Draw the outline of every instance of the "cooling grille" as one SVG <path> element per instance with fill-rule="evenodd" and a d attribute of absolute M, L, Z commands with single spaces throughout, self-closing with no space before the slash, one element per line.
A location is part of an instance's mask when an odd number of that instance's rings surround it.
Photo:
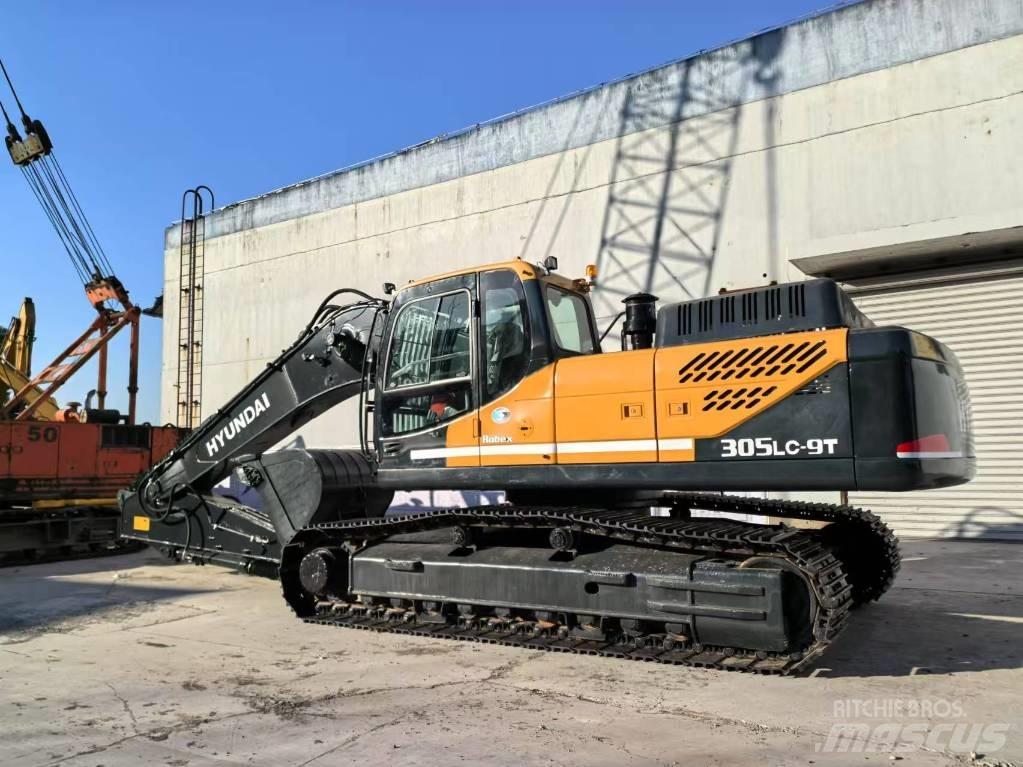
<path fill-rule="evenodd" d="M 828 354 L 827 344 L 825 340 L 778 343 L 760 345 L 754 344 L 735 349 L 700 352 L 679 369 L 679 384 L 752 379 L 803 373 Z"/>
<path fill-rule="evenodd" d="M 825 394 L 831 386 L 825 378 L 831 368 L 847 359 L 847 329 L 835 329 L 763 336 L 657 350 L 656 394 L 667 409 L 666 430 L 667 437 L 709 438 L 722 435 L 796 392 Z M 742 311 L 740 299 L 736 304 L 737 311 Z"/>
<path fill-rule="evenodd" d="M 721 411 L 728 410 L 751 409 L 756 407 L 764 399 L 772 395 L 777 390 L 777 386 L 757 387 L 728 388 L 709 392 L 704 396 L 703 412 L 708 412 L 714 410 Z"/>
<path fill-rule="evenodd" d="M 873 325 L 853 304 L 835 282 L 819 279 L 782 285 L 773 285 L 664 305 L 658 310 L 656 347 L 668 347 L 726 340 L 734 340 L 793 332 L 848 327 L 869 327 Z"/>

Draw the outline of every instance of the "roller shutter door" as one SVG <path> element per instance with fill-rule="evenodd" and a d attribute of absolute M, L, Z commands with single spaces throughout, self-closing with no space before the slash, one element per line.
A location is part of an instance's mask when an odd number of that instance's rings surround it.
<path fill-rule="evenodd" d="M 850 493 L 850 503 L 872 509 L 884 517 L 901 537 L 949 537 L 1023 541 L 1023 331 L 1023 275 L 991 279 L 967 279 L 852 293 L 856 304 L 878 324 L 897 324 L 932 335 L 953 348 L 963 365 L 971 394 L 978 471 L 974 481 L 959 487 L 909 493 Z"/>

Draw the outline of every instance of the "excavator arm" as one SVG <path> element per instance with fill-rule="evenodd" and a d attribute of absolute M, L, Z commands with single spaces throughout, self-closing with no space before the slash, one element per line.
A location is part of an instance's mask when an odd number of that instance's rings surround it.
<path fill-rule="evenodd" d="M 0 342 L 0 357 L 25 376 L 31 376 L 32 353 L 35 337 L 35 328 L 36 322 L 34 302 L 30 297 L 26 297 L 23 301 L 17 316 L 12 318 L 8 330 L 1 333 Z"/>
<path fill-rule="evenodd" d="M 254 562 L 275 563 L 279 557 L 279 548 L 292 533 L 338 501 L 338 492 L 363 489 L 372 467 L 362 451 L 285 450 L 263 456 L 264 452 L 328 409 L 362 392 L 387 303 L 355 290 L 342 289 L 329 294 L 295 342 L 212 416 L 205 421 L 120 497 L 123 536 L 163 546 L 173 557 L 219 562 L 251 569 Z M 212 490 L 235 470 L 262 499 L 255 509 Z M 340 307 L 330 302 L 343 293 L 355 293 L 363 300 Z"/>
<path fill-rule="evenodd" d="M 31 298 L 25 297 L 17 316 L 12 317 L 9 327 L 5 330 L 0 329 L 0 391 L 0 406 L 4 405 L 10 397 L 28 387 L 24 402 L 30 405 L 42 396 L 44 400 L 35 406 L 35 416 L 37 420 L 51 421 L 56 419 L 60 407 L 52 397 L 44 397 L 41 388 L 28 386 L 31 382 L 32 353 L 35 336 L 35 307 Z"/>

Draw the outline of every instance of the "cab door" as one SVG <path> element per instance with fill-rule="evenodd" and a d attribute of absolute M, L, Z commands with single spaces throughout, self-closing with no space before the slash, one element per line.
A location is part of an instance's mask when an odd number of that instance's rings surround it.
<path fill-rule="evenodd" d="M 525 288 L 519 274 L 510 269 L 496 269 L 480 273 L 479 387 L 481 406 L 479 412 L 479 466 L 538 465 L 555 463 L 553 382 L 554 366 L 548 363 L 543 329 L 533 327 L 542 316 L 535 312 L 530 313 Z"/>
<path fill-rule="evenodd" d="M 377 398 L 374 406 L 378 456 L 381 468 L 412 468 L 427 469 L 452 466 L 479 466 L 478 431 L 475 427 L 477 402 L 477 274 L 466 274 L 413 286 L 403 291 L 393 308 L 377 376 Z"/>

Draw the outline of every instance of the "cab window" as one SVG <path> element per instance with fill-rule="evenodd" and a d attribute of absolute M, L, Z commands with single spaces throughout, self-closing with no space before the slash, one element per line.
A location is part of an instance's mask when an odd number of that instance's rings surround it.
<path fill-rule="evenodd" d="M 406 305 L 399 316 L 393 333 L 387 370 L 387 388 L 434 383 L 456 378 L 468 377 L 470 372 L 469 293 L 461 292 L 420 300 Z"/>
<path fill-rule="evenodd" d="M 471 344 L 469 295 L 465 290 L 411 302 L 401 309 L 395 323 L 388 354 L 385 379 L 385 396 L 381 406 L 381 427 L 384 434 L 391 436 L 428 428 L 468 411 L 471 406 Z"/>
<path fill-rule="evenodd" d="M 525 376 L 529 360 L 528 332 L 525 294 L 519 276 L 508 270 L 486 272 L 481 275 L 481 286 L 484 333 L 484 349 L 483 404 L 489 402 L 510 389 Z"/>
<path fill-rule="evenodd" d="M 545 288 L 545 298 L 555 343 L 560 351 L 572 354 L 592 354 L 596 348 L 588 309 L 584 298 L 578 294 L 569 292 L 548 284 Z"/>

